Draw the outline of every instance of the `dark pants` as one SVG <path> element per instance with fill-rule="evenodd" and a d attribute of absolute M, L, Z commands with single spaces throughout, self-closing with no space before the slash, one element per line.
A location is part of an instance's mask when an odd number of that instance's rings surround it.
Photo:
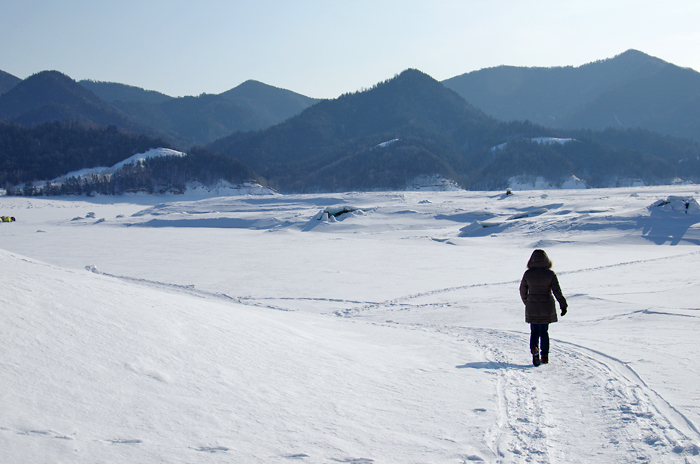
<path fill-rule="evenodd" d="M 530 347 L 532 352 L 534 348 L 539 346 L 541 354 L 548 355 L 549 349 L 549 339 L 548 328 L 549 324 L 530 324 L 531 328 Z"/>

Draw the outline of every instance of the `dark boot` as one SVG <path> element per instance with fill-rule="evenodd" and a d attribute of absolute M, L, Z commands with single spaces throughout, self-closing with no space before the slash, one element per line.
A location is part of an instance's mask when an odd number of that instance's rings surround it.
<path fill-rule="evenodd" d="M 539 348 L 535 347 L 532 349 L 533 359 L 533 364 L 534 366 L 538 366 L 541 364 Z"/>

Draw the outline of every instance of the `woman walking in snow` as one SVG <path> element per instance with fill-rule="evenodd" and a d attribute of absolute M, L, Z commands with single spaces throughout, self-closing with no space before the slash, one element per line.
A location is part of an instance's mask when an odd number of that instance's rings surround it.
<path fill-rule="evenodd" d="M 551 270 L 552 262 L 543 249 L 536 249 L 532 254 L 527 265 L 528 269 L 524 274 L 520 286 L 520 295 L 525 306 L 526 320 L 531 326 L 530 348 L 533 356 L 533 363 L 536 367 L 542 363 L 548 363 L 549 343 L 548 327 L 550 323 L 558 322 L 554 297 L 558 301 L 561 309 L 561 317 L 567 313 L 567 303 L 562 293 L 556 274 Z"/>

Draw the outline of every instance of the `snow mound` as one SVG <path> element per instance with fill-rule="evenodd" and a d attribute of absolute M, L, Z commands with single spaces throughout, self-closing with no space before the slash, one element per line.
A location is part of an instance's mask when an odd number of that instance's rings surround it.
<path fill-rule="evenodd" d="M 474 236 L 478 236 L 486 234 L 492 234 L 496 232 L 500 232 L 513 225 L 511 223 L 520 219 L 530 218 L 534 218 L 549 212 L 549 208 L 535 208 L 517 213 L 513 214 L 505 219 L 501 218 L 496 218 L 482 221 L 480 220 L 476 220 L 461 228 L 459 235 L 461 237 Z"/>
<path fill-rule="evenodd" d="M 320 211 L 314 218 L 314 219 L 318 221 L 331 222 L 336 222 L 340 220 L 344 219 L 349 216 L 344 216 L 344 215 L 354 216 L 357 215 L 364 215 L 364 213 L 361 209 L 350 206 L 336 206 L 334 207 L 330 207 Z M 339 219 L 342 215 L 345 217 Z"/>
<path fill-rule="evenodd" d="M 95 274 L 101 275 L 103 273 L 94 265 L 88 265 L 84 268 L 88 271 Z"/>
<path fill-rule="evenodd" d="M 348 218 L 366 215 L 364 211 L 355 207 L 345 205 L 339 206 L 328 207 L 321 210 L 308 221 L 300 230 L 307 232 L 323 224 L 331 224 L 341 222 Z"/>
<path fill-rule="evenodd" d="M 503 225 L 503 223 L 498 221 L 480 221 L 476 220 L 478 221 L 474 221 L 468 225 L 461 228 L 459 236 L 463 237 L 473 235 L 479 232 L 484 232 L 483 228 L 484 229 L 491 228 L 496 228 Z"/>
<path fill-rule="evenodd" d="M 666 200 L 659 200 L 650 205 L 649 209 L 655 208 L 664 212 L 671 213 L 679 213 L 695 215 L 700 214 L 700 206 L 696 200 L 692 197 L 669 196 Z"/>
<path fill-rule="evenodd" d="M 537 216 L 541 215 L 548 212 L 548 208 L 537 208 L 530 211 L 514 214 L 506 219 L 510 221 L 525 218 Z"/>

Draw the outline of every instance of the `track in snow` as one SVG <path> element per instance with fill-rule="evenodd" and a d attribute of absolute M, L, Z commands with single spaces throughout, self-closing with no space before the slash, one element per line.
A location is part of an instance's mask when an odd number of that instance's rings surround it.
<path fill-rule="evenodd" d="M 450 293 L 464 290 L 497 286 L 516 286 L 520 284 L 519 278 L 518 280 L 484 283 L 469 284 L 460 286 L 444 288 L 440 288 L 419 293 L 412 294 L 381 302 L 368 302 L 363 305 L 344 309 L 334 312 L 338 316 L 345 316 L 343 317 L 355 316 L 365 312 L 380 308 L 408 303 L 417 299 Z M 671 260 L 700 255 L 700 251 L 696 251 L 688 253 L 665 257 L 631 261 L 569 271 L 556 272 L 560 276 L 585 273 L 603 270 Z"/>
<path fill-rule="evenodd" d="M 584 347 L 552 339 L 553 349 L 550 355 L 550 364 L 537 367 L 532 366 L 527 352 L 528 340 L 524 334 L 499 330 L 452 326 L 443 327 L 415 324 L 407 325 L 407 329 L 439 332 L 478 347 L 486 360 L 455 366 L 461 369 L 481 369 L 494 373 L 497 396 L 498 420 L 487 432 L 484 438 L 498 463 L 579 463 L 602 462 L 611 463 L 700 462 L 700 434 L 692 423 L 645 384 L 634 371 L 623 362 Z"/>
<path fill-rule="evenodd" d="M 493 453 L 494 462 L 511 463 L 557 463 L 700 462 L 700 434 L 693 423 L 644 383 L 634 370 L 620 360 L 582 346 L 553 339 L 550 364 L 535 368 L 530 364 L 526 334 L 516 332 L 449 325 L 399 323 L 391 321 L 391 327 L 438 332 L 457 340 L 477 347 L 485 360 L 455 367 L 462 369 L 482 369 L 494 373 L 498 404 L 498 419 L 483 438 Z M 371 302 L 347 302 L 353 308 L 332 313 L 336 316 L 362 318 L 381 308 L 401 306 L 413 299 L 479 286 L 510 284 L 514 282 L 501 282 L 494 284 L 481 284 L 437 290 L 408 296 L 381 303 Z M 110 276 L 136 283 L 194 295 L 204 298 L 217 298 L 242 304 L 275 308 L 253 299 L 197 290 L 191 286 L 177 285 L 119 276 Z M 418 306 L 424 309 L 430 303 Z"/>

